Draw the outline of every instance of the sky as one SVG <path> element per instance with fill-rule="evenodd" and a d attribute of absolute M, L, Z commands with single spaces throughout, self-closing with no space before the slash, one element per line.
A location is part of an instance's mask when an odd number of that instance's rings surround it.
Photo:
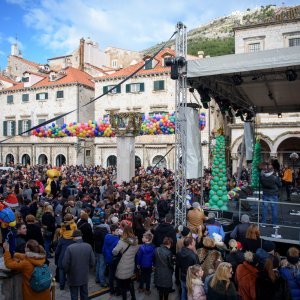
<path fill-rule="evenodd" d="M 263 0 L 225 0 L 135 0 L 0 0 L 0 70 L 6 69 L 7 57 L 10 53 L 11 44 L 17 40 L 24 58 L 39 63 L 46 63 L 48 58 L 69 54 L 79 46 L 80 37 L 90 37 L 93 41 L 98 42 L 101 50 L 110 46 L 139 51 L 166 40 L 173 34 L 177 22 L 182 21 L 189 30 L 211 21 L 216 18 L 224 16 L 236 11 L 244 11 L 258 6 L 271 4 L 291 6 L 300 4 L 300 0 L 286 0 L 285 2 L 274 0 L 267 1 Z"/>

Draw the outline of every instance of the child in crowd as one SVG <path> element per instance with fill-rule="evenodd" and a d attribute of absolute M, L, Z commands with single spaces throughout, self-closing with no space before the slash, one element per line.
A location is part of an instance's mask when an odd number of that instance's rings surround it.
<path fill-rule="evenodd" d="M 146 288 L 145 292 L 146 296 L 151 294 L 150 288 L 151 278 L 152 269 L 154 261 L 155 247 L 152 243 L 153 237 L 152 233 L 148 232 L 146 232 L 143 236 L 142 240 L 144 244 L 141 246 L 137 254 L 137 264 L 138 270 L 139 268 L 141 272 L 139 288 L 139 292 L 143 292 L 144 290 L 144 283 L 146 284 Z"/>
<path fill-rule="evenodd" d="M 188 294 L 188 300 L 206 300 L 206 296 L 204 288 L 204 283 L 203 285 L 202 278 L 204 273 L 200 265 L 193 265 L 188 268 L 186 282 Z"/>

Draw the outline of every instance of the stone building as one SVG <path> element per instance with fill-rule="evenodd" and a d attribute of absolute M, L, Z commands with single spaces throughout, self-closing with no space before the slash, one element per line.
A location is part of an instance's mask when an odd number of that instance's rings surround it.
<path fill-rule="evenodd" d="M 0 141 L 9 139 L 0 145 L 0 162 L 5 163 L 13 162 L 25 164 L 49 163 L 55 165 L 60 165 L 64 162 L 68 164 L 80 164 L 87 163 L 90 161 L 83 161 L 86 157 L 82 153 L 82 147 L 76 137 L 70 137 L 62 139 L 54 139 L 40 138 L 26 134 L 19 136 L 14 136 L 27 130 L 33 126 L 37 125 L 62 114 L 78 108 L 79 106 L 84 104 L 94 97 L 94 83 L 90 75 L 72 67 L 68 67 L 58 72 L 39 73 L 29 71 L 23 72 L 22 81 L 0 91 L 1 114 L 0 127 Z M 92 104 L 87 107 L 57 120 L 56 124 L 60 126 L 65 123 L 85 121 L 93 118 L 93 114 L 94 108 Z M 92 148 L 88 144 L 83 146 L 90 147 L 89 160 L 92 155 Z"/>
<path fill-rule="evenodd" d="M 300 52 L 300 6 L 296 6 L 283 13 L 277 12 L 274 18 L 258 24 L 251 24 L 241 27 L 235 28 L 235 52 L 239 53 L 261 51 L 269 49 L 275 49 L 287 47 L 299 47 Z M 261 136 L 262 149 L 264 160 L 268 160 L 271 157 L 276 157 L 281 164 L 293 164 L 289 157 L 292 152 L 298 152 L 300 155 L 300 131 L 299 127 L 300 121 L 300 113 L 293 113 L 285 114 L 277 113 L 273 115 L 265 114 L 258 114 L 256 118 L 256 134 Z M 231 125 L 231 140 L 232 168 L 234 172 L 237 168 L 240 155 L 243 133 L 243 123 L 237 118 L 235 124 Z M 300 74 L 296 74 L 296 78 L 287 78 L 287 80 L 295 80 L 299 81 Z M 252 80 L 258 80 L 254 73 Z M 300 162 L 296 162 L 300 167 Z"/>
<path fill-rule="evenodd" d="M 151 61 L 149 56 L 144 57 L 144 59 L 135 64 L 120 70 L 110 75 L 95 78 L 95 94 L 99 95 L 106 91 L 131 74 L 146 62 L 145 67 L 127 81 L 119 88 L 114 90 L 104 97 L 95 103 L 95 117 L 96 119 L 111 112 L 138 112 L 145 113 L 150 116 L 156 113 L 165 113 L 174 112 L 175 108 L 175 81 L 170 78 L 170 68 L 165 65 L 165 58 L 175 56 L 175 51 L 167 48 L 163 50 Z M 136 164 L 145 166 L 154 165 L 174 146 L 174 135 L 149 135 L 136 137 Z M 95 164 L 99 164 L 105 166 L 116 164 L 116 155 L 117 151 L 115 138 L 95 138 Z M 208 167 L 208 129 L 208 125 L 202 133 L 204 165 Z M 165 166 L 174 170 L 174 151 L 170 151 L 170 153 L 160 162 L 160 166 Z M 187 100 L 195 101 L 190 93 Z M 211 126 L 217 125 L 214 120 L 211 120 Z M 217 111 L 211 115 L 213 116 L 217 115 Z"/>

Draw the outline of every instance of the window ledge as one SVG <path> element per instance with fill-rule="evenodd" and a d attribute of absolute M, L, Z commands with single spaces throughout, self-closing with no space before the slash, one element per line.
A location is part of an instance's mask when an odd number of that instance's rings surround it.
<path fill-rule="evenodd" d="M 42 102 L 47 102 L 48 99 L 45 99 L 41 100 L 37 100 L 35 101 Z"/>
<path fill-rule="evenodd" d="M 56 98 L 57 102 L 58 101 L 66 100 L 64 98 Z"/>
<path fill-rule="evenodd" d="M 155 93 L 162 92 L 166 92 L 166 90 L 164 89 L 160 90 L 154 90 L 151 92 Z"/>

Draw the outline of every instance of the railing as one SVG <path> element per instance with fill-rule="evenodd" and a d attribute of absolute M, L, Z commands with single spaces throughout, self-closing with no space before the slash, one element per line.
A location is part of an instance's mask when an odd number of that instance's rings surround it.
<path fill-rule="evenodd" d="M 300 245 L 300 203 L 291 202 L 273 201 L 262 201 L 262 194 L 260 198 L 257 194 L 252 197 L 249 197 L 245 199 L 239 199 L 239 212 L 238 210 L 239 220 L 241 220 L 241 214 L 251 214 L 251 223 L 255 223 L 259 226 L 268 228 L 264 230 L 264 234 L 268 234 L 271 236 L 263 236 L 264 239 L 272 240 L 276 240 Z M 271 222 L 269 224 L 266 217 L 266 223 L 261 222 L 260 218 L 261 216 L 263 203 L 267 203 L 267 217 L 271 216 L 273 220 L 272 211 L 272 206 L 271 208 L 271 212 L 269 212 L 269 208 L 272 204 L 276 204 L 277 216 L 278 221 L 276 225 Z M 242 211 L 242 202 L 246 201 L 249 205 L 250 203 L 251 211 Z M 275 229 L 274 233 L 270 235 L 270 227 Z M 280 230 L 285 232 L 282 237 L 279 231 Z M 289 226 L 288 223 L 293 223 Z M 286 207 L 290 206 L 290 209 Z"/>

